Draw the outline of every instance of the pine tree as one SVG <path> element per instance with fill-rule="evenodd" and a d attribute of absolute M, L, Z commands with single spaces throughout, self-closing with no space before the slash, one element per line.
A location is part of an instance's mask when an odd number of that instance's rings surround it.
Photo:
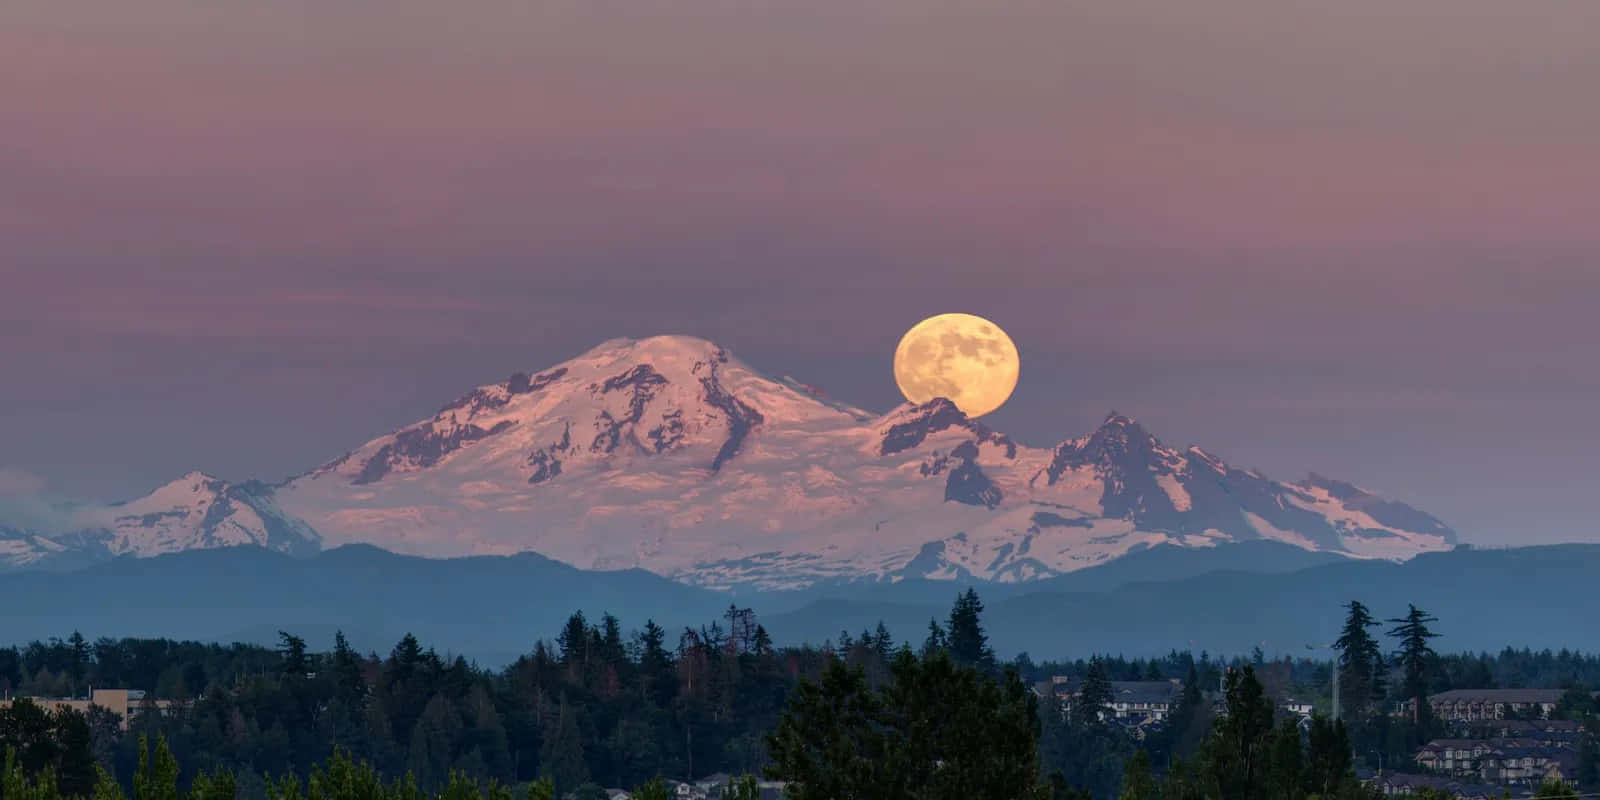
<path fill-rule="evenodd" d="M 85 639 L 79 631 L 74 630 L 68 640 L 70 659 L 68 667 L 68 672 L 73 682 L 73 690 L 75 694 L 86 688 L 84 684 L 90 660 L 90 649 Z M 68 791 L 64 784 L 63 791 Z"/>
<path fill-rule="evenodd" d="M 1230 670 L 1225 677 L 1226 715 L 1216 720 L 1214 733 L 1202 749 L 1206 778 L 1220 796 L 1234 800 L 1272 800 L 1267 790 L 1272 750 L 1270 744 L 1275 710 L 1251 667 L 1247 666 L 1240 670 Z"/>
<path fill-rule="evenodd" d="M 1396 665 L 1402 669 L 1405 696 L 1413 702 L 1413 723 L 1424 730 L 1431 711 L 1427 703 L 1428 673 L 1437 655 L 1429 644 L 1429 640 L 1438 636 L 1428 628 L 1428 624 L 1438 620 L 1419 609 L 1414 605 L 1410 605 L 1406 617 L 1389 620 L 1395 627 L 1387 633 L 1399 642 L 1393 657 Z"/>
<path fill-rule="evenodd" d="M 565 665 L 575 665 L 586 666 L 588 643 L 588 627 L 584 616 L 580 611 L 571 615 L 563 630 L 558 637 L 558 644 L 560 648 L 560 660 Z"/>
<path fill-rule="evenodd" d="M 894 651 L 893 640 L 889 631 L 883 621 L 879 619 L 872 640 L 872 647 L 877 654 L 884 662 L 888 662 L 892 656 Z"/>
<path fill-rule="evenodd" d="M 835 660 L 825 672 L 820 685 L 802 681 L 769 739 L 771 776 L 791 782 L 784 792 L 795 800 L 874 800 L 900 798 L 927 800 L 1030 800 L 1038 796 L 1038 714 L 1031 695 L 1013 672 L 999 680 L 956 664 L 942 651 L 922 660 L 905 650 L 895 659 L 889 684 L 873 692 L 863 672 Z"/>
<path fill-rule="evenodd" d="M 1088 669 L 1073 704 L 1074 724 L 1081 726 L 1099 725 L 1109 712 L 1113 692 L 1104 663 L 1099 657 L 1092 657 L 1089 663 Z"/>
<path fill-rule="evenodd" d="M 609 613 L 605 613 L 602 618 L 600 659 L 607 666 L 619 669 L 625 664 L 626 658 L 625 649 L 622 638 L 620 622 L 615 616 Z"/>
<path fill-rule="evenodd" d="M 1353 773 L 1353 761 L 1351 745 L 1347 730 L 1342 720 L 1332 722 L 1319 715 L 1312 717 L 1307 744 L 1305 785 L 1308 793 L 1328 797 Z"/>
<path fill-rule="evenodd" d="M 1374 702 L 1381 699 L 1383 694 L 1382 682 L 1383 662 L 1380 645 L 1367 630 L 1378 625 L 1364 604 L 1352 600 L 1346 607 L 1348 612 L 1341 635 L 1333 645 L 1340 654 L 1337 665 L 1341 687 L 1339 716 L 1359 722 L 1368 715 Z"/>
<path fill-rule="evenodd" d="M 945 633 L 936 620 L 930 619 L 929 624 L 929 634 L 925 640 L 921 651 L 924 657 L 930 656 L 936 652 L 946 648 L 946 637 Z"/>
<path fill-rule="evenodd" d="M 454 743 L 458 740 L 461 727 L 459 716 L 444 695 L 436 694 L 428 703 L 413 730 L 408 749 L 408 763 L 409 771 L 425 791 L 433 791 L 445 785 L 454 761 Z"/>
<path fill-rule="evenodd" d="M 280 667 L 280 673 L 288 678 L 303 678 L 310 670 L 310 665 L 306 643 L 304 639 L 279 630 L 280 643 L 278 649 L 281 658 Z"/>
<path fill-rule="evenodd" d="M 953 660 L 959 665 L 975 667 L 986 673 L 993 673 L 996 668 L 994 653 L 990 648 L 980 618 L 984 607 L 975 590 L 970 588 L 958 597 L 952 608 L 947 626 L 947 647 Z"/>
<path fill-rule="evenodd" d="M 138 767 L 133 780 L 133 800 L 180 800 L 177 785 L 179 767 L 167 744 L 165 737 L 158 737 L 154 754 L 149 751 L 147 737 L 140 735 Z"/>
<path fill-rule="evenodd" d="M 1143 749 L 1139 749 L 1125 762 L 1122 787 L 1117 800 L 1163 800 L 1163 794 L 1159 785 L 1152 776 L 1149 754 Z"/>
<path fill-rule="evenodd" d="M 552 780 L 557 791 L 563 793 L 572 791 L 589 779 L 589 772 L 585 757 L 581 732 L 575 713 L 564 695 L 559 706 L 554 727 L 546 736 L 540 755 L 542 776 Z"/>
<path fill-rule="evenodd" d="M 58 752 L 55 764 L 56 779 L 63 794 L 70 797 L 83 797 L 91 793 L 95 784 L 97 765 L 93 751 L 92 733 L 87 718 L 82 714 L 69 708 L 60 708 L 55 715 L 55 735 L 58 745 Z"/>
<path fill-rule="evenodd" d="M 665 631 L 652 620 L 647 620 L 644 630 L 638 635 L 639 649 L 639 672 L 644 695 L 659 707 L 669 707 L 677 687 L 675 668 L 671 655 L 664 647 Z"/>
<path fill-rule="evenodd" d="M 337 696 L 353 711 L 358 710 L 365 695 L 366 688 L 362 670 L 361 658 L 349 645 L 342 631 L 336 631 L 334 651 L 332 658 L 332 670 Z"/>

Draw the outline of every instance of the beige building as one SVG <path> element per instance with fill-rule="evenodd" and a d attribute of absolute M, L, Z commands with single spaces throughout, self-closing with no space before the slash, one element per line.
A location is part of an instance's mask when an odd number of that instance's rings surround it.
<path fill-rule="evenodd" d="M 154 709 L 164 713 L 173 705 L 171 700 L 147 700 L 144 691 L 125 689 L 93 689 L 89 698 L 46 698 L 42 697 L 0 698 L 0 708 L 7 708 L 18 699 L 24 699 L 50 710 L 65 708 L 86 714 L 92 706 L 98 706 L 120 716 L 122 728 L 126 729 L 132 711 L 137 711 L 148 703 Z"/>
<path fill-rule="evenodd" d="M 1546 717 L 1554 710 L 1564 692 L 1560 689 L 1467 689 L 1449 691 L 1428 696 L 1436 718 L 1454 721 L 1498 720 L 1515 715 Z M 1411 700 L 1405 705 L 1409 712 Z"/>

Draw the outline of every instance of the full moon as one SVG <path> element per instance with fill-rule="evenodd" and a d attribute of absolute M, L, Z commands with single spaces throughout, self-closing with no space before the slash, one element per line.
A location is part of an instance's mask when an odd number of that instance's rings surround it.
<path fill-rule="evenodd" d="M 940 396 L 949 400 L 970 417 L 978 417 L 993 412 L 1007 401 L 1017 384 L 1020 364 L 1018 352 L 1012 340 L 999 326 L 984 318 L 968 314 L 948 313 L 928 318 L 911 328 L 902 338 L 895 352 L 893 368 L 897 385 L 907 399 L 920 405 Z"/>

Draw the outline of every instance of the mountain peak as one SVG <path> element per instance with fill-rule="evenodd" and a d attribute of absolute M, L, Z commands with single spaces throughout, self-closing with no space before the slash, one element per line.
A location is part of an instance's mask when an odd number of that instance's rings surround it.
<path fill-rule="evenodd" d="M 1139 422 L 1134 418 L 1120 413 L 1113 409 L 1107 413 L 1101 424 L 1101 427 L 1122 427 L 1137 426 Z"/>
<path fill-rule="evenodd" d="M 362 541 L 410 555 L 445 557 L 534 551 L 584 569 L 640 568 L 705 585 L 805 586 L 821 580 L 967 576 L 990 580 L 1028 580 L 1077 570 L 1153 546 L 1211 547 L 1224 542 L 1269 539 L 1316 551 L 1396 558 L 1453 544 L 1450 529 L 1419 511 L 1315 474 L 1300 484 L 1282 484 L 1194 449 L 1170 450 L 1132 417 L 1112 411 L 1094 431 L 1048 450 L 1021 446 L 968 416 L 948 398 L 903 404 L 880 416 L 840 404 L 796 379 L 765 376 L 706 338 L 681 336 L 611 339 L 564 361 L 478 387 L 425 418 L 367 442 L 325 466 L 272 487 L 192 472 L 143 498 L 106 510 L 86 540 L 112 554 L 147 555 L 229 545 L 255 545 L 290 553 Z M 50 544 L 10 536 L 0 563 L 51 557 Z"/>
<path fill-rule="evenodd" d="M 929 436 L 953 428 L 959 428 L 973 432 L 981 432 L 980 427 L 951 401 L 940 396 L 921 404 L 908 402 L 901 405 L 882 418 L 878 426 L 880 440 L 879 455 L 890 455 L 919 446 Z"/>
<path fill-rule="evenodd" d="M 712 361 L 727 363 L 731 360 L 725 347 L 706 339 L 688 335 L 658 335 L 639 339 L 622 337 L 605 341 L 574 358 L 573 362 L 636 361 L 660 361 L 668 363 L 689 363 Z"/>

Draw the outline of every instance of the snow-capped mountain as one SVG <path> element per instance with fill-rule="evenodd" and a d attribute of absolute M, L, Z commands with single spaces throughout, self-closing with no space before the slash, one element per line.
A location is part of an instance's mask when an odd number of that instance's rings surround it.
<path fill-rule="evenodd" d="M 250 541 L 286 551 L 358 541 L 425 557 L 534 551 L 585 568 L 639 567 L 703 586 L 795 587 L 830 579 L 975 578 L 1016 582 L 1065 573 L 1163 543 L 1195 548 L 1264 538 L 1356 557 L 1401 558 L 1454 545 L 1453 531 L 1422 511 L 1316 475 L 1292 485 L 1232 466 L 1198 448 L 1170 449 L 1128 417 L 1112 413 L 1094 433 L 1047 449 L 1027 447 L 966 417 L 948 400 L 902 406 L 880 416 L 833 402 L 802 382 L 766 377 L 712 343 L 687 336 L 609 341 L 563 364 L 472 390 L 429 418 L 368 442 L 333 462 L 271 489 L 191 476 L 130 505 L 110 528 L 109 551 L 145 554 Z"/>
<path fill-rule="evenodd" d="M 319 550 L 319 535 L 303 522 L 281 511 L 273 499 L 271 487 L 258 482 L 235 484 L 194 471 L 138 499 L 110 506 L 81 508 L 71 511 L 72 530 L 66 534 L 33 532 L 0 526 L 0 564 L 13 567 L 58 566 L 123 555 L 143 557 L 187 550 L 250 544 L 294 555 Z"/>

